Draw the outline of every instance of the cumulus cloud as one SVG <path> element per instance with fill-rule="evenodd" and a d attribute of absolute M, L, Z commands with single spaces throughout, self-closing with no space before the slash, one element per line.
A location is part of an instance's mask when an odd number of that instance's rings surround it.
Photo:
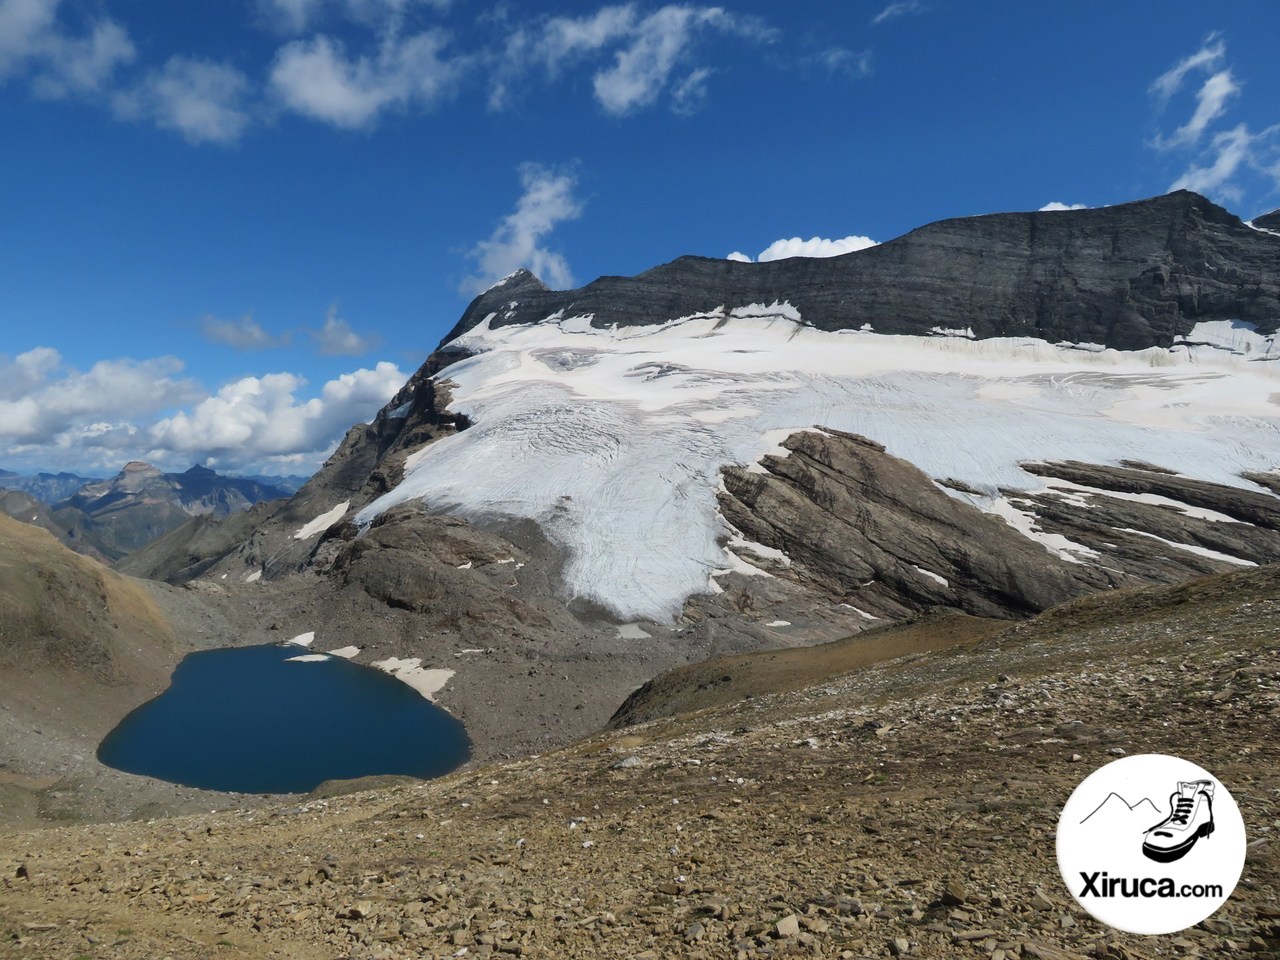
<path fill-rule="evenodd" d="M 1246 123 L 1237 123 L 1228 128 L 1220 124 L 1227 114 L 1231 102 L 1243 92 L 1227 62 L 1226 43 L 1216 34 L 1210 34 L 1199 50 L 1185 57 L 1153 81 L 1150 88 L 1163 112 L 1197 73 L 1206 77 L 1194 91 L 1194 106 L 1188 119 L 1169 134 L 1157 133 L 1149 144 L 1157 150 L 1185 158 L 1186 167 L 1168 189 L 1187 189 L 1206 194 L 1220 200 L 1242 201 L 1246 182 L 1262 180 L 1268 193 L 1280 189 L 1280 123 L 1255 132 Z"/>
<path fill-rule="evenodd" d="M 360 356 L 368 353 L 378 345 L 380 338 L 375 335 L 362 335 L 355 332 L 348 321 L 338 316 L 336 305 L 329 307 L 323 327 L 319 330 L 308 331 L 313 339 L 319 352 L 328 356 Z"/>
<path fill-rule="evenodd" d="M 52 443 L 57 436 L 90 423 L 106 420 L 131 420 L 197 399 L 203 392 L 194 380 L 178 378 L 185 365 L 175 357 L 163 357 L 146 360 L 120 359 L 99 361 L 86 372 L 65 366 L 60 353 L 50 348 L 37 348 L 10 359 L 0 355 L 0 437 L 25 443 Z"/>
<path fill-rule="evenodd" d="M 1067 204 L 1057 201 L 1052 201 L 1039 208 L 1039 212 L 1049 212 L 1066 211 L 1088 209 L 1087 205 L 1083 204 Z"/>
<path fill-rule="evenodd" d="M 198 382 L 181 376 L 185 365 L 175 357 L 103 360 L 85 372 L 66 365 L 57 351 L 43 346 L 11 358 L 0 355 L 0 432 L 9 456 L 42 467 L 117 469 L 126 460 L 139 459 L 173 466 L 195 462 L 216 462 L 224 466 L 245 467 L 281 461 L 312 467 L 335 446 L 350 425 L 367 420 L 394 395 L 407 378 L 393 363 L 385 362 L 336 377 L 311 394 L 303 378 L 290 372 L 243 378 L 227 384 L 212 395 Z"/>
<path fill-rule="evenodd" d="M 765 262 L 796 257 L 824 258 L 837 256 L 877 245 L 877 242 L 866 236 L 852 235 L 839 239 L 827 239 L 814 236 L 807 240 L 797 237 L 776 240 L 758 254 L 754 259 L 740 251 L 729 253 L 726 259 L 742 262 Z"/>
<path fill-rule="evenodd" d="M 242 465 L 280 457 L 319 457 L 333 448 L 350 425 L 367 420 L 405 383 L 405 376 L 394 363 L 380 362 L 372 369 L 360 369 L 325 383 L 318 396 L 303 400 L 299 395 L 306 381 L 292 373 L 274 373 L 259 377 L 246 377 L 226 385 L 193 408 L 159 420 L 146 430 L 148 444 L 154 449 L 183 454 L 202 462 Z"/>
<path fill-rule="evenodd" d="M 287 108 L 302 115 L 348 129 L 370 128 L 386 109 L 430 109 L 452 91 L 461 74 L 464 61 L 445 57 L 446 37 L 442 31 L 428 30 L 405 38 L 391 33 L 383 38 L 372 55 L 349 55 L 341 42 L 325 36 L 291 42 L 278 50 L 270 75 L 270 85 L 277 99 Z"/>
<path fill-rule="evenodd" d="M 115 22 L 104 18 L 91 21 L 83 35 L 75 35 L 58 20 L 60 0 L 0 0 L 0 82 L 14 75 L 29 74 L 32 90 L 40 97 L 54 98 L 97 93 L 108 84 L 117 68 L 133 60 L 136 50 L 126 31 Z"/>
<path fill-rule="evenodd" d="M 192 145 L 209 142 L 227 144 L 238 141 L 250 123 L 246 104 L 250 91 L 249 79 L 232 65 L 174 55 L 161 69 L 150 72 L 135 88 L 117 93 L 113 99 L 113 109 L 121 119 L 152 121 L 162 128 L 177 131 Z"/>
<path fill-rule="evenodd" d="M 500 222 L 489 239 L 478 242 L 468 256 L 477 263 L 479 270 L 463 282 L 461 293 L 480 293 L 498 280 L 521 268 L 529 269 L 552 287 L 564 289 L 574 286 L 572 274 L 564 255 L 545 248 L 544 241 L 559 223 L 580 217 L 583 205 L 573 196 L 577 180 L 571 172 L 559 171 L 533 163 L 526 163 L 520 167 L 520 177 L 523 191 L 514 211 Z"/>
<path fill-rule="evenodd" d="M 604 7 L 589 16 L 551 18 L 536 26 L 521 26 L 510 33 L 495 73 L 489 101 L 492 110 L 507 106 L 512 86 L 527 71 L 537 68 L 554 78 L 571 65 L 591 60 L 612 60 L 593 74 L 592 86 L 596 101 L 608 114 L 623 116 L 652 105 L 665 96 L 674 112 L 688 113 L 699 108 L 706 98 L 706 83 L 713 71 L 696 55 L 699 44 L 713 36 L 729 36 L 759 43 L 772 42 L 778 34 L 757 18 L 730 13 L 722 8 L 670 4 L 643 16 L 634 3 Z"/>
<path fill-rule="evenodd" d="M 924 4 L 918 0 L 899 0 L 891 3 L 879 12 L 870 22 L 875 26 L 906 15 L 920 13 L 925 9 Z"/>
<path fill-rule="evenodd" d="M 212 343 L 228 346 L 241 351 L 253 351 L 271 349 L 288 345 L 293 337 L 287 332 L 278 336 L 269 334 L 251 315 L 247 314 L 237 320 L 222 320 L 210 315 L 201 319 L 201 331 L 203 336 Z"/>

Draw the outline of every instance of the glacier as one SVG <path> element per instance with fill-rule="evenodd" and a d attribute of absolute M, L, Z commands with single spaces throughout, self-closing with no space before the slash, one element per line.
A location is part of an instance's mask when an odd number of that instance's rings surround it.
<path fill-rule="evenodd" d="M 554 315 L 539 323 L 491 328 L 495 314 L 451 343 L 471 354 L 436 375 L 453 384 L 450 410 L 467 415 L 472 427 L 418 449 L 407 458 L 402 482 L 355 515 L 362 528 L 395 504 L 420 498 L 434 511 L 472 518 L 532 518 L 567 555 L 563 576 L 567 597 L 594 600 L 625 621 L 672 622 L 689 596 L 715 590 L 713 575 L 735 568 L 731 529 L 718 514 L 719 470 L 728 463 L 752 468 L 792 431 L 828 427 L 865 435 L 936 478 L 954 478 L 978 493 L 947 492 L 1000 516 L 1062 556 L 1076 545 L 1036 534 L 1010 508 L 999 489 L 1043 490 L 1049 483 L 1018 468 L 1028 460 L 1076 459 L 1103 464 L 1136 458 L 1219 483 L 1251 488 L 1240 472 L 1271 469 L 1280 459 L 1280 364 L 1271 363 L 1273 344 L 1238 325 L 1202 325 L 1172 347 L 1129 352 L 1028 338 L 884 335 L 865 330 L 827 332 L 805 325 L 796 308 L 784 302 L 708 312 L 641 327 L 596 328 L 589 317 Z"/>

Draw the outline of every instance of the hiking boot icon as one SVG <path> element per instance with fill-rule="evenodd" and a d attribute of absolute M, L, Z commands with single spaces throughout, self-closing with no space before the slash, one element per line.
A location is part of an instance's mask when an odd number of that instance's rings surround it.
<path fill-rule="evenodd" d="M 1210 836 L 1214 831 L 1212 803 L 1214 784 L 1209 779 L 1190 782 L 1179 782 L 1178 788 L 1170 797 L 1170 814 L 1166 819 L 1145 831 L 1142 852 L 1147 858 L 1164 863 L 1176 861 L 1187 854 L 1199 838 Z"/>

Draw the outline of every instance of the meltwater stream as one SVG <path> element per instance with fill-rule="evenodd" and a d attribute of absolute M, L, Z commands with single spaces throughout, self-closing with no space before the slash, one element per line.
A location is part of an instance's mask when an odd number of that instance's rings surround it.
<path fill-rule="evenodd" d="M 296 646 L 267 645 L 206 651 L 188 655 L 177 667 L 168 690 L 130 713 L 101 743 L 97 758 L 110 767 L 192 787 L 242 793 L 305 793 L 326 780 L 395 773 L 429 779 L 453 771 L 470 757 L 470 742 L 460 722 L 401 681 L 381 671 L 336 657 L 310 662 L 290 661 L 306 651 Z"/>

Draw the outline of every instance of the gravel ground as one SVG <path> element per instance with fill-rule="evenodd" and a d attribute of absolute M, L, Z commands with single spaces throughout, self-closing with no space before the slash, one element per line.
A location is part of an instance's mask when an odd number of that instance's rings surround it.
<path fill-rule="evenodd" d="M 969 648 L 908 657 L 793 691 L 602 735 L 543 756 L 476 768 L 435 782 L 256 809 L 163 820 L 0 834 L 0 957 L 244 958 L 392 958 L 457 956 L 612 957 L 1032 957 L 1280 956 L 1280 864 L 1273 837 L 1280 824 L 1280 643 L 1271 624 L 1280 610 L 1280 574 L 1267 568 L 1179 587 L 1089 598 Z M 1053 855 L 1059 809 L 1081 778 L 1119 754 L 1178 753 L 1208 769 L 1233 791 L 1249 832 L 1248 858 L 1240 885 L 1217 916 L 1176 936 L 1142 937 L 1107 929 L 1079 908 L 1063 886 Z"/>

